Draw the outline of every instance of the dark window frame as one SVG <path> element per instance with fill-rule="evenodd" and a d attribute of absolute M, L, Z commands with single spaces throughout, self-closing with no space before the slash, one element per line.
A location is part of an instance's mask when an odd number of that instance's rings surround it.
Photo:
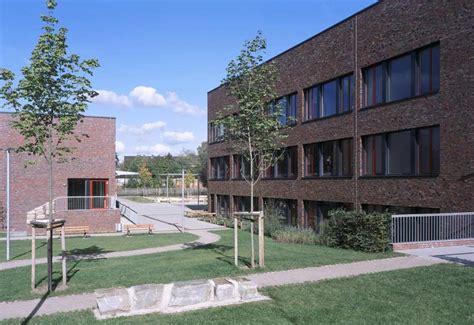
<path fill-rule="evenodd" d="M 354 111 L 354 91 L 355 87 L 354 82 L 354 73 L 352 72 L 320 83 L 318 83 L 304 89 L 303 93 L 304 111 L 303 118 L 304 116 L 303 122 L 306 122 L 345 114 Z M 336 93 L 335 97 L 336 105 L 334 114 L 327 115 L 324 109 L 324 86 L 336 81 Z M 348 84 L 349 86 L 349 108 L 344 108 L 344 81 L 348 78 L 349 80 Z M 313 102 L 316 106 L 315 112 L 313 109 Z"/>
<path fill-rule="evenodd" d="M 353 138 L 343 138 L 345 139 L 340 139 L 321 142 L 305 144 L 303 146 L 304 172 L 303 178 L 342 178 L 353 177 Z M 327 145 L 332 146 L 332 156 L 333 154 L 332 170 L 330 174 L 324 174 L 324 165 L 322 149 L 323 145 Z M 348 173 L 345 173 L 343 164 L 346 160 L 343 153 L 343 145 L 346 144 L 350 150 L 348 159 L 350 163 L 350 167 Z M 308 164 L 308 152 L 312 152 L 312 164 Z M 312 165 L 312 170 L 308 174 L 308 166 Z"/>

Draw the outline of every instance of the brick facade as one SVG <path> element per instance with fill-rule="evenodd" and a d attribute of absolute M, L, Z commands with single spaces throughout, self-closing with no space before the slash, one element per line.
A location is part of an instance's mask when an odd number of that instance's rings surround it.
<path fill-rule="evenodd" d="M 54 197 L 68 196 L 68 178 L 91 179 L 108 179 L 108 196 L 116 196 L 115 171 L 115 118 L 101 117 L 85 117 L 76 130 L 76 134 L 85 134 L 89 136 L 83 138 L 81 143 L 72 143 L 76 150 L 72 155 L 73 159 L 66 163 L 54 164 L 53 168 L 54 178 Z M 48 199 L 48 170 L 47 165 L 42 158 L 37 158 L 37 163 L 31 166 L 25 167 L 25 161 L 32 158 L 24 154 L 11 153 L 10 163 L 11 195 L 11 232 L 27 232 L 26 217 L 27 212 L 46 203 Z M 65 218 L 67 221 L 66 225 L 90 225 L 92 232 L 106 232 L 115 230 L 115 223 L 120 223 L 120 215 L 118 210 L 89 210 L 79 211 L 59 212 L 56 217 Z M 14 148 L 21 143 L 22 137 L 14 130 L 10 126 L 12 115 L 8 113 L 0 113 L 0 148 Z M 0 151 L 0 206 L 5 206 L 6 169 L 5 162 L 6 155 L 5 151 Z"/>
<path fill-rule="evenodd" d="M 261 180 L 255 189 L 255 195 L 259 197 L 297 199 L 298 218 L 302 221 L 304 200 L 350 203 L 358 209 L 363 204 L 432 208 L 444 212 L 474 211 L 474 117 L 472 84 L 474 80 L 474 40 L 472 36 L 474 23 L 474 1 L 412 1 L 384 0 L 375 4 L 271 59 L 276 63 L 279 78 L 276 87 L 277 96 L 298 92 L 297 126 L 291 127 L 286 143 L 290 146 L 298 145 L 298 177 L 293 180 Z M 361 137 L 378 133 L 437 125 L 440 129 L 440 170 L 437 176 L 399 176 L 363 177 L 361 172 L 362 152 Z M 440 89 L 435 93 L 364 109 L 362 69 L 371 65 L 430 44 L 440 42 Z M 314 85 L 353 72 L 355 85 L 354 108 L 350 113 L 304 122 L 304 89 Z M 353 138 L 353 177 L 303 179 L 304 144 L 340 139 Z M 249 187 L 244 181 L 230 180 L 209 180 L 208 185 L 209 196 L 213 196 L 212 202 L 216 202 L 215 194 L 229 195 L 232 209 L 233 196 L 249 196 Z M 224 87 L 218 87 L 208 92 L 208 121 L 215 119 L 220 109 L 232 103 L 232 99 L 227 95 Z M 209 158 L 229 155 L 225 142 L 209 144 Z"/>

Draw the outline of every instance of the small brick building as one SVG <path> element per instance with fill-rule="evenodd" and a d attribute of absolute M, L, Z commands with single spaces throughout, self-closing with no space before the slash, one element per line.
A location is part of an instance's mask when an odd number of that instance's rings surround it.
<path fill-rule="evenodd" d="M 331 208 L 341 207 L 379 211 L 387 209 L 397 213 L 474 211 L 474 93 L 472 85 L 474 78 L 474 2 L 466 0 L 446 1 L 417 1 L 383 0 L 361 11 L 271 59 L 278 71 L 277 96 L 284 104 L 287 117 L 296 119 L 295 125 L 288 125 L 290 135 L 286 140 L 286 153 L 282 162 L 273 167 L 255 189 L 256 204 L 261 207 L 271 199 L 284 209 L 289 224 L 317 228 Z M 239 174 L 246 168 L 241 158 L 227 151 L 228 145 L 220 141 L 223 130 L 212 123 L 222 108 L 233 103 L 224 87 L 220 86 L 208 92 L 209 152 L 209 180 L 208 185 L 210 210 L 225 213 L 249 208 L 249 186 Z"/>
<path fill-rule="evenodd" d="M 89 225 L 91 232 L 109 232 L 115 230 L 115 224 L 120 222 L 120 214 L 113 204 L 114 200 L 108 197 L 116 197 L 115 170 L 115 137 L 116 123 L 115 118 L 107 117 L 94 117 L 86 116 L 76 129 L 76 134 L 87 134 L 80 143 L 75 142 L 71 145 L 77 148 L 71 156 L 73 159 L 65 163 L 55 163 L 53 168 L 54 178 L 53 197 L 57 199 L 58 210 L 56 218 L 66 218 L 66 226 L 80 226 Z M 11 232 L 21 234 L 29 230 L 26 221 L 28 212 L 48 202 L 48 167 L 43 158 L 37 157 L 36 164 L 25 167 L 25 162 L 33 157 L 26 154 L 20 154 L 12 152 L 10 156 L 10 204 Z M 9 113 L 0 113 L 0 149 L 14 148 L 21 144 L 23 138 L 9 125 L 13 115 Z M 6 187 L 6 151 L 0 151 L 0 207 L 5 207 Z"/>

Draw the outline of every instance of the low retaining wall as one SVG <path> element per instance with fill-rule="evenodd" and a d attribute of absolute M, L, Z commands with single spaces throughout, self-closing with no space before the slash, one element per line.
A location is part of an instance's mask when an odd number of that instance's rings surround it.
<path fill-rule="evenodd" d="M 467 245 L 474 245 L 474 239 L 462 239 L 458 240 L 439 241 L 433 242 L 422 242 L 402 243 L 398 243 L 392 244 L 393 251 L 396 251 L 414 249 L 428 248 L 441 247 L 460 246 Z"/>
<path fill-rule="evenodd" d="M 95 291 L 97 302 L 97 308 L 93 311 L 97 319 L 105 319 L 126 316 L 141 315 L 151 313 L 176 313 L 199 309 L 259 301 L 270 299 L 260 294 L 255 283 L 245 278 L 238 278 L 234 279 L 226 278 L 219 278 L 208 280 L 198 280 L 179 282 L 167 284 L 147 284 L 130 287 L 129 289 L 121 287 L 108 289 L 99 289 Z"/>

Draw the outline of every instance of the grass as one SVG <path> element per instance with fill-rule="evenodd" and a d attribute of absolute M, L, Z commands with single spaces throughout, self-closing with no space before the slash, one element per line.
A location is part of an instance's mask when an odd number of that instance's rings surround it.
<path fill-rule="evenodd" d="M 66 237 L 66 248 L 68 254 L 97 254 L 118 251 L 133 250 L 137 249 L 162 246 L 188 242 L 197 239 L 198 237 L 188 233 L 183 234 L 155 234 L 151 236 L 138 234 L 127 237 L 125 235 L 121 236 L 95 236 L 86 238 L 78 237 Z M 31 258 L 31 240 L 13 240 L 11 243 L 11 260 L 27 259 Z M 36 240 L 36 245 L 37 249 L 36 254 L 37 258 L 46 257 L 46 239 Z M 6 241 L 0 241 L 0 262 L 4 262 L 6 256 L 2 253 L 5 252 Z M 53 253 L 60 256 L 60 241 L 55 237 L 53 244 Z"/>
<path fill-rule="evenodd" d="M 166 283 L 179 280 L 202 279 L 220 276 L 231 276 L 245 274 L 251 272 L 272 271 L 350 262 L 391 257 L 398 254 L 390 253 L 366 253 L 321 246 L 277 243 L 271 239 L 266 238 L 266 269 L 247 270 L 233 267 L 233 231 L 218 231 L 222 238 L 216 243 L 201 247 L 179 251 L 122 258 L 95 260 L 69 261 L 68 265 L 69 289 L 59 292 L 53 292 L 53 295 L 60 295 L 94 291 L 94 289 L 118 286 L 129 286 L 146 283 Z M 30 273 L 29 266 L 10 270 L 0 271 L 0 301 L 7 301 L 32 298 L 40 296 L 31 292 L 29 283 Z M 239 234 L 240 258 L 242 264 L 249 264 L 249 235 L 246 231 Z M 40 285 L 45 285 L 46 265 L 37 266 L 37 276 Z M 54 275 L 54 282 L 60 282 L 60 275 L 58 271 Z M 57 266 L 55 270 L 60 271 Z"/>
<path fill-rule="evenodd" d="M 140 203 L 156 203 L 156 201 L 152 199 L 146 197 L 138 196 L 132 196 L 130 197 L 125 197 L 125 199 L 129 199 L 128 200 Z"/>
<path fill-rule="evenodd" d="M 474 292 L 474 268 L 445 264 L 440 265 L 366 275 L 350 278 L 330 280 L 316 283 L 270 288 L 264 289 L 263 293 L 271 297 L 272 301 L 209 309 L 173 315 L 150 314 L 143 316 L 126 317 L 100 322 L 108 324 L 237 324 L 387 324 L 474 324 L 474 310 L 472 300 L 472 292 Z M 94 317 L 91 310 L 32 318 L 30 324 L 92 324 L 99 323 Z M 19 323 L 19 319 L 8 323 Z"/>

